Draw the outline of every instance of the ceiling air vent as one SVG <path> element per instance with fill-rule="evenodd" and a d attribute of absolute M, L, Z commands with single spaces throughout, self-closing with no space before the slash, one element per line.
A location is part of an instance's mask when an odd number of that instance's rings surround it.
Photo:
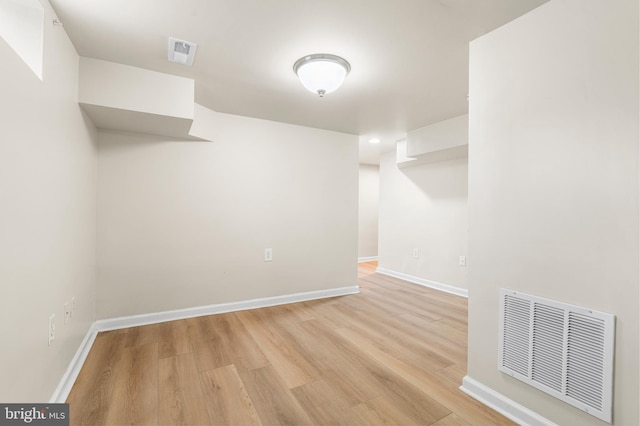
<path fill-rule="evenodd" d="M 190 42 L 169 37 L 168 46 L 168 61 L 190 66 L 192 65 L 197 47 L 197 44 Z"/>
<path fill-rule="evenodd" d="M 498 369 L 503 372 L 607 422 L 612 422 L 612 402 L 615 319 L 613 315 L 501 288 L 499 350 Z"/>

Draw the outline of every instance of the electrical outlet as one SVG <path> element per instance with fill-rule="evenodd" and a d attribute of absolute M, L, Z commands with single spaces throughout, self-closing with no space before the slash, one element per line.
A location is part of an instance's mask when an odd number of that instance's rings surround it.
<path fill-rule="evenodd" d="M 413 251 L 412 257 L 415 259 L 419 259 L 419 250 L 418 248 L 414 248 Z"/>
<path fill-rule="evenodd" d="M 466 256 L 460 256 L 459 259 L 459 266 L 466 266 Z"/>
<path fill-rule="evenodd" d="M 270 248 L 266 248 L 264 251 L 264 261 L 267 262 L 271 262 L 273 257 L 272 256 L 272 249 Z"/>
<path fill-rule="evenodd" d="M 48 339 L 48 345 L 51 346 L 51 345 L 55 339 L 55 314 L 52 314 L 49 318 Z"/>
<path fill-rule="evenodd" d="M 72 303 L 68 302 L 64 304 L 64 324 L 66 325 L 71 318 L 72 314 L 71 313 L 71 304 Z"/>

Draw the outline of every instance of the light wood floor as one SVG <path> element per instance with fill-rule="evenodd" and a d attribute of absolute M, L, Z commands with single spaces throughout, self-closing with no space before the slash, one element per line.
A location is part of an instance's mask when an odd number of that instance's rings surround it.
<path fill-rule="evenodd" d="M 328 299 L 190 319 L 100 333 L 69 396 L 71 425 L 140 424 L 315 425 L 410 425 L 481 425 L 512 424 L 509 420 L 473 400 L 458 389 L 466 370 L 467 312 L 466 299 L 411 284 L 375 273 L 375 263 L 365 263 L 359 267 L 360 294 Z"/>

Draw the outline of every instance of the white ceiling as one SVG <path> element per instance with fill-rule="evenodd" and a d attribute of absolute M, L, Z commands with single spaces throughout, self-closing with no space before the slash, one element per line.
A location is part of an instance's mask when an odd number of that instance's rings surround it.
<path fill-rule="evenodd" d="M 548 0 L 83 0 L 50 0 L 80 55 L 192 78 L 196 81 L 196 102 L 217 111 L 360 135 L 361 162 L 377 164 L 379 152 L 395 148 L 395 140 L 403 138 L 408 131 L 467 112 L 468 68 L 468 42 L 508 22 Z M 333 53 L 350 61 L 352 71 L 340 90 L 320 98 L 304 89 L 293 72 L 293 63 L 302 56 L 314 53 Z M 197 43 L 198 47 L 193 67 L 167 62 L 167 42 L 169 36 Z M 366 142 L 372 136 L 378 136 L 383 142 L 373 147 Z"/>

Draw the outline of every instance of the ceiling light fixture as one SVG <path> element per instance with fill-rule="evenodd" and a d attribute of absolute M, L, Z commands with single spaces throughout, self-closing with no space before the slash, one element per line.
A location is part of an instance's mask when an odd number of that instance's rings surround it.
<path fill-rule="evenodd" d="M 310 91 L 317 94 L 321 97 L 338 89 L 341 85 L 351 69 L 350 64 L 344 59 L 338 56 L 330 54 L 311 54 L 303 57 L 296 61 L 293 67 L 294 71 L 301 81 L 304 87 Z"/>

